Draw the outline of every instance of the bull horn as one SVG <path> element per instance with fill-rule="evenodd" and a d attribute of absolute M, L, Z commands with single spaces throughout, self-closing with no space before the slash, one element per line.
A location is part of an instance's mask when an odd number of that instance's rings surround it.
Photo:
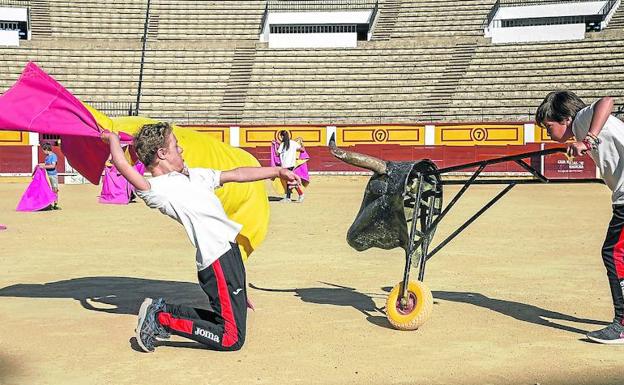
<path fill-rule="evenodd" d="M 369 155 L 348 151 L 336 147 L 335 140 L 335 134 L 332 134 L 329 144 L 330 151 L 332 155 L 346 163 L 373 171 L 378 174 L 385 174 L 387 169 L 386 162 L 382 160 Z"/>

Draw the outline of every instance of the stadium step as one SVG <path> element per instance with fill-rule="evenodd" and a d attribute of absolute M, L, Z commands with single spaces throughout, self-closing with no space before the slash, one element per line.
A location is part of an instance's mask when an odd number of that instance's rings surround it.
<path fill-rule="evenodd" d="M 159 21 L 159 15 L 156 15 L 150 14 L 148 22 L 148 26 L 147 35 L 148 41 L 157 41 L 158 39 Z"/>
<path fill-rule="evenodd" d="M 255 61 L 256 51 L 256 47 L 239 47 L 235 50 L 231 65 L 230 73 L 219 111 L 220 121 L 224 123 L 235 123 L 239 121 L 243 115 L 248 90 Z"/>
<path fill-rule="evenodd" d="M 377 22 L 374 24 L 371 40 L 389 40 L 394 30 L 398 17 L 402 3 L 402 0 L 387 0 L 381 4 L 378 10 Z"/>
<path fill-rule="evenodd" d="M 50 19 L 50 14 L 49 5 L 47 0 L 33 0 L 30 2 L 31 6 L 31 24 L 32 22 L 31 30 L 33 38 L 40 37 L 52 37 L 52 31 Z"/>
<path fill-rule="evenodd" d="M 618 5 L 618 8 L 613 16 L 609 22 L 609 23 L 606 29 L 615 29 L 620 30 L 624 29 L 624 11 L 622 7 Z"/>
<path fill-rule="evenodd" d="M 447 62 L 447 65 L 440 75 L 441 77 L 435 82 L 433 90 L 431 92 L 431 98 L 424 104 L 424 115 L 435 117 L 444 116 L 447 108 L 451 106 L 453 96 L 465 75 L 468 68 L 476 52 L 477 43 L 457 43 L 451 57 Z"/>

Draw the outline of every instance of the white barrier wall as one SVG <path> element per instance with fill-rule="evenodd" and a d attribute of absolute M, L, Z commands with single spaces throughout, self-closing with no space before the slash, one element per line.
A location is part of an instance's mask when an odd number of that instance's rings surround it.
<path fill-rule="evenodd" d="M 28 21 L 28 14 L 26 8 L 16 8 L 0 7 L 0 21 Z"/>
<path fill-rule="evenodd" d="M 520 42 L 543 41 L 572 40 L 582 40 L 585 36 L 585 23 L 578 24 L 549 25 L 539 26 L 519 27 L 497 28 L 493 28 L 489 31 L 491 32 L 492 43 L 503 43 Z"/>
<path fill-rule="evenodd" d="M 0 45 L 3 46 L 19 46 L 19 31 L 10 31 L 0 30 Z"/>
<path fill-rule="evenodd" d="M 269 12 L 266 19 L 260 38 L 260 42 L 269 42 L 269 48 L 328 48 L 333 47 L 340 48 L 357 47 L 357 33 L 334 33 L 286 34 L 270 33 L 270 27 L 273 25 L 277 26 L 282 25 L 348 25 L 367 24 L 372 14 L 372 10 L 365 10 L 363 11 L 325 12 Z"/>
<path fill-rule="evenodd" d="M 309 33 L 307 34 L 271 34 L 269 41 L 269 48 L 350 48 L 357 47 L 357 33 Z"/>
<path fill-rule="evenodd" d="M 550 4 L 526 6 L 500 7 L 493 20 L 517 19 L 526 18 L 558 17 L 588 15 L 596 15 L 607 1 L 578 2 L 570 1 L 560 4 Z"/>

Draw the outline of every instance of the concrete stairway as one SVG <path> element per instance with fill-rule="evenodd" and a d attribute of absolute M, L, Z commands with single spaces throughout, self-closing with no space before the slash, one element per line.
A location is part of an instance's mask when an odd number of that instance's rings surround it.
<path fill-rule="evenodd" d="M 31 30 L 33 38 L 46 37 L 51 37 L 52 33 L 51 27 L 49 5 L 47 0 L 31 0 Z"/>
<path fill-rule="evenodd" d="M 243 116 L 247 92 L 252 74 L 256 51 L 255 47 L 238 47 L 235 51 L 229 76 L 221 105 L 219 111 L 220 119 L 225 123 L 234 123 L 239 122 Z"/>
<path fill-rule="evenodd" d="M 401 7 L 402 0 L 387 0 L 382 3 L 378 11 L 377 21 L 374 27 L 371 40 L 389 40 L 391 37 L 395 27 Z"/>
<path fill-rule="evenodd" d="M 461 82 L 475 54 L 477 45 L 476 43 L 457 43 L 455 47 L 452 57 L 448 60 L 447 65 L 442 74 L 442 77 L 437 80 L 432 92 L 432 96 L 425 104 L 423 112 L 424 116 L 433 120 L 445 115 L 445 113 L 451 104 L 452 98 Z"/>

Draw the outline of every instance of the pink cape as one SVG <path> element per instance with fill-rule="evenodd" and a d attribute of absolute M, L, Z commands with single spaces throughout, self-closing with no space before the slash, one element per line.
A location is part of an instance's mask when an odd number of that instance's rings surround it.
<path fill-rule="evenodd" d="M 130 200 L 131 195 L 134 191 L 134 187 L 118 172 L 114 165 L 105 168 L 104 173 L 104 177 L 102 180 L 102 189 L 99 198 L 99 203 L 108 204 L 128 204 Z M 145 166 L 139 162 L 133 167 L 142 175 L 145 171 Z"/>
<path fill-rule="evenodd" d="M 305 162 L 294 168 L 293 172 L 301 178 L 305 183 L 309 183 L 310 179 L 307 164 L 307 162 Z M 272 142 L 271 149 L 271 153 L 270 166 L 273 167 L 277 166 L 281 166 L 281 161 L 277 151 L 277 142 Z M 309 154 L 304 150 L 300 152 L 299 159 L 301 160 L 310 159 Z"/>
<path fill-rule="evenodd" d="M 56 194 L 52 190 L 47 179 L 46 171 L 37 165 L 33 174 L 33 179 L 25 191 L 16 209 L 18 211 L 39 211 L 51 205 L 57 198 Z"/>
<path fill-rule="evenodd" d="M 84 105 L 59 83 L 33 63 L 29 62 L 16 83 L 0 97 L 0 130 L 29 131 L 44 134 L 61 135 L 61 148 L 70 165 L 92 183 L 98 184 L 106 161 L 109 156 L 109 146 L 100 140 L 101 131 L 94 117 Z"/>

